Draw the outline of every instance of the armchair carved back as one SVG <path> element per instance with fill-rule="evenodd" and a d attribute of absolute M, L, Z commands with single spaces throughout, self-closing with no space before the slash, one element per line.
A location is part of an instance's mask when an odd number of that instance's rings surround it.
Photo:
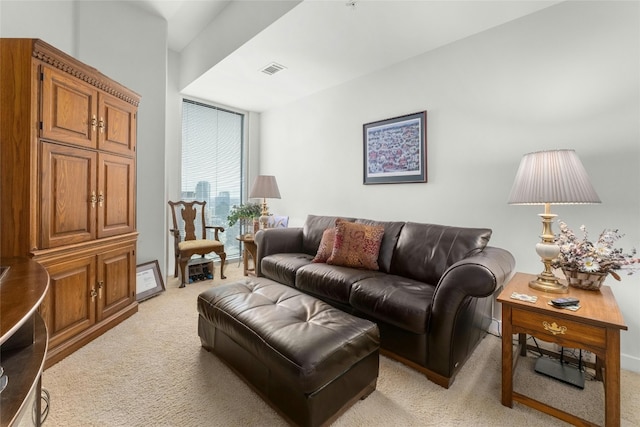
<path fill-rule="evenodd" d="M 206 231 L 207 231 L 206 222 L 206 201 L 180 201 L 176 202 L 168 201 L 171 208 L 173 224 L 172 232 L 178 241 L 198 240 L 207 238 Z M 215 239 L 218 240 L 217 229 Z"/>

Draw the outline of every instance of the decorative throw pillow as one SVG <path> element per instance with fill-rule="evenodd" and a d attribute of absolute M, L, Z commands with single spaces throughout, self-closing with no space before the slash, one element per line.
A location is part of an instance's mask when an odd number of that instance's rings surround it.
<path fill-rule="evenodd" d="M 381 242 L 384 235 L 384 227 L 340 221 L 336 221 L 335 236 L 332 253 L 327 262 L 328 264 L 373 270 L 378 270 L 379 266 L 377 261 L 379 253 Z"/>
<path fill-rule="evenodd" d="M 316 255 L 312 261 L 314 263 L 326 263 L 332 253 L 334 243 L 335 235 L 335 227 L 331 227 L 324 230 L 318 250 Z"/>

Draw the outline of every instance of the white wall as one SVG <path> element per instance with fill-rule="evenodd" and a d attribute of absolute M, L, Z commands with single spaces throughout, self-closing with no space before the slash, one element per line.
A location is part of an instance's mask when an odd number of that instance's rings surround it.
<path fill-rule="evenodd" d="M 495 230 L 490 244 L 510 250 L 517 259 L 517 270 L 538 274 L 543 268 L 534 250 L 541 228 L 539 206 L 509 206 L 506 202 L 521 156 L 527 152 L 557 148 L 574 148 L 582 160 L 603 203 L 599 205 L 555 206 L 551 209 L 575 228 L 585 223 L 594 236 L 606 227 L 619 228 L 627 235 L 619 244 L 628 249 L 640 246 L 640 84 L 640 53 L 639 10 L 637 2 L 566 2 L 364 77 L 261 115 L 261 173 L 276 174 L 283 199 L 270 201 L 270 211 L 290 215 L 292 226 L 301 225 L 308 213 L 364 217 L 382 220 L 406 220 L 464 226 L 486 226 Z M 428 184 L 362 185 L 362 124 L 423 110 L 428 110 Z M 622 367 L 640 372 L 640 274 L 606 282 L 613 288 L 629 330 L 622 333 Z"/>
<path fill-rule="evenodd" d="M 0 4 L 0 37 L 15 37 L 40 38 L 102 72 L 142 96 L 138 112 L 137 169 L 137 227 L 139 234 L 137 257 L 138 264 L 153 260 L 159 260 L 163 272 L 165 264 L 165 239 L 168 232 L 165 227 L 166 205 L 164 198 L 165 192 L 165 119 L 167 64 L 167 24 L 164 19 L 152 16 L 123 2 L 102 1 L 80 2 L 66 1 L 26 1 L 16 2 L 3 0 Z"/>
<path fill-rule="evenodd" d="M 178 201 L 181 197 L 181 148 L 182 128 L 181 124 L 182 110 L 182 97 L 179 92 L 178 82 L 179 78 L 180 60 L 180 54 L 169 50 L 166 116 L 167 137 L 165 144 L 165 200 Z M 166 270 L 167 276 L 173 276 L 175 265 L 174 241 L 172 236 L 167 232 L 166 236 L 165 257 L 167 261 Z M 168 230 L 172 227 L 172 222 L 171 215 L 167 209 L 166 223 L 164 228 Z"/>
<path fill-rule="evenodd" d="M 39 38 L 70 55 L 75 56 L 74 1 L 36 1 L 2 0 L 0 4 L 0 37 L 23 38 Z"/>

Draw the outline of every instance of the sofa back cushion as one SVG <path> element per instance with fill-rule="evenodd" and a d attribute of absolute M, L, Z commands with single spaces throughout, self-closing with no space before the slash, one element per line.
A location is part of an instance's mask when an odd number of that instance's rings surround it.
<path fill-rule="evenodd" d="M 379 249 L 378 262 L 379 270 L 386 273 L 390 273 L 391 264 L 394 250 L 402 229 L 405 223 L 403 222 L 393 222 L 377 221 L 365 219 L 358 219 L 354 222 L 363 224 L 384 227 L 384 235 Z"/>
<path fill-rule="evenodd" d="M 327 228 L 334 227 L 336 219 L 341 218 L 352 223 L 355 218 L 350 218 L 331 216 L 326 216 L 308 215 L 303 228 L 303 249 L 305 253 L 315 256 L 318 250 L 323 233 Z"/>
<path fill-rule="evenodd" d="M 492 234 L 492 230 L 484 228 L 467 228 L 407 222 L 401 230 L 393 257 L 391 268 L 391 273 L 421 281 L 429 284 L 436 285 L 443 274 L 453 264 L 467 257 L 480 252 L 485 248 Z"/>

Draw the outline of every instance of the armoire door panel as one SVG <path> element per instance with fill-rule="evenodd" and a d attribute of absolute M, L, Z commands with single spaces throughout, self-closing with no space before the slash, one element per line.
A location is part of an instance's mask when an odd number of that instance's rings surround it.
<path fill-rule="evenodd" d="M 134 187 L 135 183 L 134 166 L 134 159 L 100 152 L 98 177 L 99 197 L 103 201 L 99 203 L 97 237 L 102 238 L 127 233 L 135 230 L 135 196 Z"/>
<path fill-rule="evenodd" d="M 47 267 L 50 277 L 50 283 L 49 292 L 43 306 L 47 309 L 41 310 L 49 328 L 49 347 L 53 348 L 92 326 L 96 321 L 96 315 L 94 299 L 92 292 L 95 288 L 95 256 L 89 256 L 53 265 Z"/>
<path fill-rule="evenodd" d="M 112 315 L 131 304 L 133 302 L 135 285 L 135 255 L 134 246 L 129 246 L 120 248 L 98 255 L 98 280 L 99 296 L 97 312 L 98 320 L 99 321 Z"/>
<path fill-rule="evenodd" d="M 97 101 L 98 93 L 96 89 L 64 72 L 48 67 L 43 65 L 42 70 L 42 123 L 41 136 L 47 139 L 62 141 L 89 148 L 97 148 Z"/>
<path fill-rule="evenodd" d="M 101 95 L 99 99 L 99 149 L 116 153 L 128 155 L 134 155 L 135 150 L 136 130 L 135 126 L 136 122 L 136 108 L 130 104 L 117 98 L 105 95 Z"/>
<path fill-rule="evenodd" d="M 96 185 L 97 155 L 92 151 L 43 142 L 42 146 L 41 167 L 41 249 L 51 248 L 95 239 L 96 233 L 96 203 L 92 202 L 92 198 L 96 197 Z"/>

